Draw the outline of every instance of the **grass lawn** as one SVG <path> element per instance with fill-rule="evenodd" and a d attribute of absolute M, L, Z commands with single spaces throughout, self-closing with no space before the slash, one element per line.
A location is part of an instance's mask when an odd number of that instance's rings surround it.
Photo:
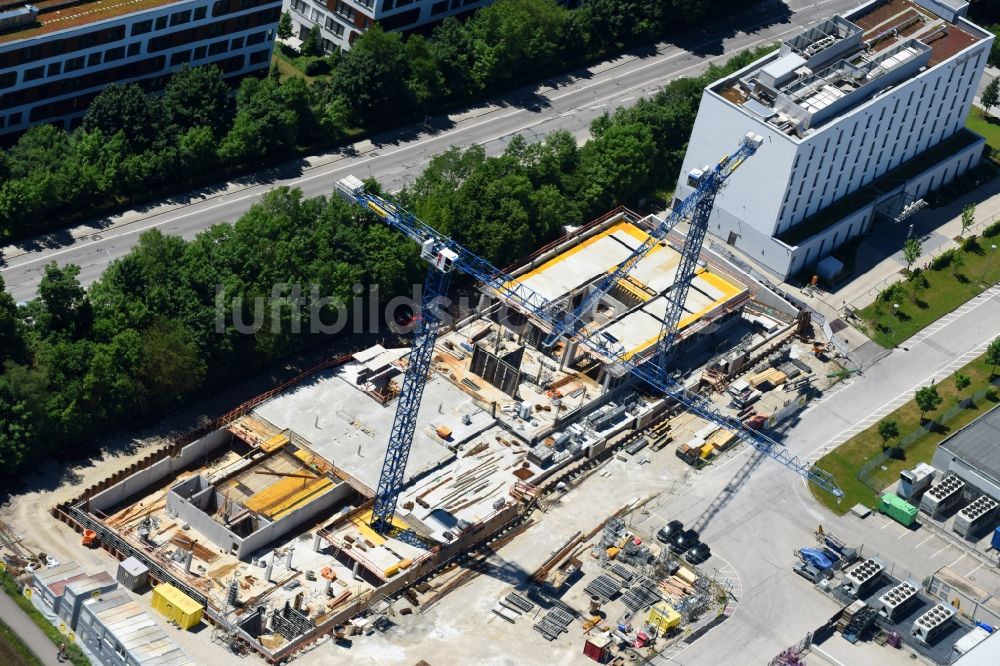
<path fill-rule="evenodd" d="M 1000 150 L 1000 119 L 990 116 L 984 117 L 982 110 L 978 107 L 972 106 L 966 122 L 966 127 L 971 130 L 985 137 L 988 145 L 994 150 Z"/>
<path fill-rule="evenodd" d="M 810 483 L 810 488 L 818 501 L 839 515 L 846 513 L 857 502 L 872 507 L 878 502 L 877 494 L 857 479 L 858 470 L 868 459 L 882 452 L 882 441 L 878 434 L 876 423 L 821 458 L 816 465 L 834 476 L 845 496 L 839 504 L 833 496 Z M 947 425 L 939 426 L 906 449 L 900 459 L 894 458 L 886 462 L 876 475 L 876 487 L 884 487 L 896 479 L 901 470 L 913 468 L 918 462 L 930 462 L 937 445 L 950 434 L 972 421 L 993 407 L 1000 399 L 996 392 L 964 410 Z M 973 383 L 961 393 L 963 398 L 987 387 L 991 371 L 983 355 L 957 372 L 969 376 Z M 920 412 L 913 399 L 886 417 L 897 422 L 902 437 L 920 427 Z M 939 409 L 926 415 L 932 419 L 954 405 L 961 399 L 951 377 L 936 384 L 942 400 Z"/>
<path fill-rule="evenodd" d="M 918 295 L 914 295 L 912 282 L 904 279 L 899 282 L 903 291 L 898 295 L 887 301 L 880 297 L 859 312 L 864 322 L 864 332 L 882 346 L 888 348 L 895 346 L 980 293 L 988 286 L 1000 282 L 1000 236 L 978 239 L 979 251 L 958 251 L 962 259 L 962 266 L 956 271 L 952 267 L 922 271 L 930 286 Z M 894 302 L 900 304 L 897 312 L 893 307 Z M 996 245 L 998 249 L 992 250 L 991 245 Z"/>

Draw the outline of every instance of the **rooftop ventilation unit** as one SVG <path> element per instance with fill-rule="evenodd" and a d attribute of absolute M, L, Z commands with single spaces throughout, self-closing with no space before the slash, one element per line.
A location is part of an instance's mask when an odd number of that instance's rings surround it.
<path fill-rule="evenodd" d="M 956 534 L 964 538 L 972 538 L 978 535 L 983 529 L 992 527 L 1000 504 L 988 495 L 982 495 L 962 509 L 957 515 L 953 529 Z"/>
<path fill-rule="evenodd" d="M 900 498 L 910 501 L 918 499 L 927 488 L 929 488 L 933 480 L 935 469 L 926 463 L 921 463 L 912 470 L 902 470 L 900 473 L 900 481 L 896 493 Z"/>
<path fill-rule="evenodd" d="M 843 586 L 845 591 L 852 596 L 860 598 L 866 595 L 878 582 L 885 567 L 883 563 L 873 558 L 868 558 L 860 563 L 846 574 Z"/>
<path fill-rule="evenodd" d="M 922 498 L 920 505 L 920 511 L 934 517 L 947 512 L 961 502 L 966 483 L 953 473 L 949 475 L 931 487 Z"/>
<path fill-rule="evenodd" d="M 898 585 L 885 592 L 879 599 L 879 614 L 893 622 L 904 615 L 906 609 L 917 599 L 918 588 L 910 582 L 903 582 Z"/>
<path fill-rule="evenodd" d="M 912 636 L 925 645 L 930 645 L 936 636 L 940 634 L 942 630 L 946 628 L 957 612 L 953 607 L 938 603 L 915 620 L 910 632 Z"/>

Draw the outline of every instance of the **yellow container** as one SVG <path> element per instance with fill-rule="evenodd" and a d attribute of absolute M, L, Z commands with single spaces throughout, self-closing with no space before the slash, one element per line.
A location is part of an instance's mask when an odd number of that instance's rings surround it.
<path fill-rule="evenodd" d="M 700 457 L 703 459 L 707 459 L 714 453 L 715 447 L 711 444 L 706 444 L 701 447 L 700 452 Z"/>
<path fill-rule="evenodd" d="M 681 615 L 665 602 L 663 602 L 652 607 L 649 612 L 648 623 L 654 626 L 660 634 L 677 627 L 681 621 Z"/>
<path fill-rule="evenodd" d="M 153 608 L 183 629 L 190 629 L 201 621 L 204 608 L 194 600 L 169 583 L 162 583 L 154 588 L 153 592 L 152 603 Z"/>

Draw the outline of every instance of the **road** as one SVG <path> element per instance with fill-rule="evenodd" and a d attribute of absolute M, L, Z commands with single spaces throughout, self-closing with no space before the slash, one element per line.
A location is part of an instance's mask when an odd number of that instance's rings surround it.
<path fill-rule="evenodd" d="M 789 0 L 785 3 L 774 1 L 759 9 L 684 35 L 685 46 L 664 43 L 543 83 L 510 92 L 492 103 L 473 107 L 431 121 L 430 128 L 408 129 L 384 134 L 336 153 L 309 158 L 230 183 L 196 192 L 17 246 L 0 249 L 0 274 L 17 302 L 34 298 L 44 265 L 50 261 L 81 266 L 80 280 L 86 285 L 96 280 L 108 263 L 128 253 L 142 231 L 153 228 L 189 239 L 215 223 L 235 220 L 267 191 L 282 184 L 301 188 L 307 196 L 330 193 L 334 181 L 348 174 L 375 177 L 392 192 L 414 179 L 433 156 L 452 146 L 483 145 L 489 154 L 499 154 L 513 135 L 521 134 L 533 142 L 557 130 L 571 131 L 581 142 L 587 138 L 590 121 L 605 112 L 633 104 L 676 77 L 697 74 L 711 62 L 723 61 L 738 51 L 778 40 L 799 29 L 858 4 L 855 0 Z"/>
<path fill-rule="evenodd" d="M 3 620 L 22 640 L 35 655 L 45 664 L 57 664 L 57 648 L 30 618 L 17 605 L 6 593 L 0 591 L 0 616 Z"/>

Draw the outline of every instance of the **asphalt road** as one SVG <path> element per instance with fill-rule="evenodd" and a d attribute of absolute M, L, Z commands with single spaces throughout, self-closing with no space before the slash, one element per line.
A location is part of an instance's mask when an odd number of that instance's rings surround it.
<path fill-rule="evenodd" d="M 166 233 L 190 238 L 213 224 L 235 220 L 266 192 L 279 185 L 299 186 L 307 196 L 329 194 L 335 181 L 349 174 L 375 177 L 392 191 L 413 180 L 433 156 L 452 146 L 483 145 L 489 154 L 499 153 L 517 133 L 534 142 L 557 130 L 571 131 L 581 142 L 586 139 L 590 122 L 604 112 L 635 103 L 637 99 L 655 92 L 671 79 L 700 72 L 712 61 L 723 61 L 737 51 L 781 39 L 788 34 L 859 3 L 852 0 L 822 0 L 818 2 L 776 0 L 753 12 L 711 24 L 672 43 L 664 43 L 531 87 L 513 91 L 492 102 L 433 119 L 429 125 L 395 131 L 332 154 L 301 160 L 230 183 L 179 197 L 16 246 L 0 249 L 0 274 L 16 301 L 34 298 L 44 265 L 50 261 L 81 266 L 81 281 L 86 285 L 96 280 L 108 263 L 131 250 L 142 231 L 155 227 Z"/>

